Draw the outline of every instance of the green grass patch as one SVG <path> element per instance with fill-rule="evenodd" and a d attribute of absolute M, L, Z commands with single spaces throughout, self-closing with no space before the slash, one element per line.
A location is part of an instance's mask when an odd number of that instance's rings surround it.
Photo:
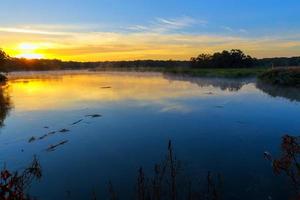
<path fill-rule="evenodd" d="M 259 75 L 259 79 L 264 82 L 276 85 L 286 86 L 299 87 L 300 87 L 300 67 L 292 67 L 290 68 L 277 68 L 269 70 Z"/>

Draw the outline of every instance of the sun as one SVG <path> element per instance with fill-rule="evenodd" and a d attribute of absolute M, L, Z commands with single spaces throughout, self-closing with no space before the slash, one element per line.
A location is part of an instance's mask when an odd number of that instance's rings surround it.
<path fill-rule="evenodd" d="M 20 43 L 17 48 L 19 52 L 19 54 L 15 57 L 19 58 L 34 59 L 40 59 L 44 57 L 42 54 L 35 52 L 40 49 L 38 44 L 30 43 Z"/>

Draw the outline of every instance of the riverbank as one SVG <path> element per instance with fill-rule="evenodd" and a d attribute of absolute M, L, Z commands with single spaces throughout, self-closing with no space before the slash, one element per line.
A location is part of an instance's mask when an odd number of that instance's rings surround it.
<path fill-rule="evenodd" d="M 300 68 L 298 67 L 291 67 L 289 68 L 277 68 L 269 70 L 265 72 L 258 76 L 259 79 L 264 82 L 275 85 L 283 86 L 296 87 L 300 87 Z"/>

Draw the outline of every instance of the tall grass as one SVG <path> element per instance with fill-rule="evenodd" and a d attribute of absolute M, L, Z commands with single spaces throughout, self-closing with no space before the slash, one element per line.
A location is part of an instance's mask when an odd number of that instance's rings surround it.
<path fill-rule="evenodd" d="M 176 158 L 171 141 L 169 141 L 168 146 L 166 158 L 159 163 L 154 165 L 153 175 L 148 177 L 142 167 L 139 168 L 137 178 L 135 195 L 137 200 L 205 200 L 220 200 L 222 195 L 221 194 L 222 183 L 220 175 L 215 175 L 209 171 L 206 178 L 206 183 L 204 183 L 204 187 L 197 185 L 185 175 L 180 163 L 180 161 Z M 111 183 L 109 183 L 109 200 L 117 200 L 118 196 L 116 192 L 113 188 Z"/>
<path fill-rule="evenodd" d="M 269 70 L 266 72 L 260 75 L 259 78 L 261 81 L 272 84 L 277 85 L 285 86 L 300 87 L 300 67 L 292 67 L 288 68 L 277 68 Z"/>

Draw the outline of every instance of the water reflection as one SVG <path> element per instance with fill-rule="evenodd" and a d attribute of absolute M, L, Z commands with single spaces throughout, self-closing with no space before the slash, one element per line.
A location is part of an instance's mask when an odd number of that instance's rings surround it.
<path fill-rule="evenodd" d="M 253 78 L 237 79 L 215 78 L 204 78 L 184 76 L 168 74 L 164 74 L 164 78 L 174 81 L 180 81 L 189 82 L 197 85 L 201 88 L 208 87 L 212 86 L 210 87 L 218 88 L 224 91 L 236 92 L 240 90 L 246 85 L 255 83 L 256 88 L 271 96 L 272 97 L 280 97 L 285 98 L 291 101 L 300 101 L 300 89 L 298 88 L 288 87 L 276 86 L 269 84 L 264 83 Z"/>
<path fill-rule="evenodd" d="M 65 109 L 77 107 L 79 102 L 100 103 L 127 101 L 132 101 L 143 102 L 143 106 L 146 102 L 159 104 L 163 105 L 162 111 L 179 110 L 186 112 L 188 108 L 182 105 L 175 104 L 169 100 L 176 100 L 197 97 L 205 98 L 212 95 L 217 96 L 223 96 L 230 95 L 231 92 L 237 92 L 243 88 L 246 91 L 253 91 L 257 88 L 273 97 L 284 97 L 296 101 L 300 101 L 300 94 L 298 89 L 276 87 L 260 83 L 255 86 L 255 79 L 235 79 L 213 78 L 202 78 L 185 76 L 168 74 L 152 73 L 130 73 L 122 72 L 100 73 L 78 72 L 74 72 L 26 73 L 17 73 L 10 75 L 9 86 L 13 92 L 14 100 L 14 105 L 20 110 L 32 110 Z M 2 107 L 1 113 L 5 113 L 4 111 L 10 109 L 9 96 L 4 94 L 1 88 L 1 104 L 6 105 Z M 6 114 L 1 115 L 6 117 Z"/>
<path fill-rule="evenodd" d="M 159 73 L 109 73 L 89 73 L 85 72 L 75 73 L 42 73 L 10 75 L 7 92 L 2 92 L 3 97 L 10 97 L 14 107 L 6 121 L 0 140 L 0 164 L 5 162 L 14 168 L 19 168 L 36 154 L 40 157 L 45 175 L 41 183 L 33 186 L 32 192 L 43 199 L 61 199 L 67 190 L 72 192 L 72 199 L 83 199 L 90 194 L 92 188 L 106 190 L 105 182 L 111 180 L 119 191 L 120 196 L 132 190 L 137 169 L 143 164 L 145 172 L 152 172 L 153 164 L 165 155 L 165 145 L 167 140 L 172 139 L 176 144 L 176 156 L 182 159 L 188 176 L 205 178 L 207 171 L 220 172 L 226 181 L 225 189 L 227 199 L 261 199 L 272 194 L 273 199 L 283 199 L 285 188 L 281 187 L 282 182 L 274 180 L 270 167 L 263 159 L 262 154 L 266 149 L 274 152 L 278 147 L 278 142 L 284 132 L 295 133 L 299 131 L 299 104 L 273 98 L 262 93 L 251 79 L 214 79 L 164 75 Z M 98 192 L 105 195 L 105 190 Z M 61 179 L 56 179 L 58 173 Z"/>
<path fill-rule="evenodd" d="M 181 75 L 164 74 L 164 78 L 171 80 L 184 81 L 185 81 L 193 83 L 197 85 L 202 88 L 211 86 L 215 88 L 218 88 L 224 91 L 224 90 L 231 91 L 239 91 L 243 86 L 253 82 L 256 81 L 252 78 L 240 79 L 236 79 L 216 78 L 205 78 L 193 77 Z"/>
<path fill-rule="evenodd" d="M 0 85 L 0 127 L 3 127 L 4 125 L 4 121 L 7 116 L 9 112 L 12 107 L 11 102 L 11 100 L 8 93 L 8 87 L 5 85 Z"/>
<path fill-rule="evenodd" d="M 11 76 L 9 84 L 12 89 L 14 98 L 14 104 L 17 109 L 22 111 L 29 110 L 46 110 L 75 108 L 82 102 L 90 103 L 86 106 L 90 107 L 96 104 L 112 102 L 128 101 L 143 102 L 143 106 L 147 103 L 154 103 L 164 105 L 163 110 L 167 110 L 171 107 L 181 108 L 178 110 L 187 110 L 182 108 L 182 105 L 178 105 L 170 104 L 170 100 L 176 100 L 196 97 L 200 97 L 204 98 L 212 95 L 212 90 L 214 95 L 222 96 L 226 95 L 230 95 L 229 91 L 236 91 L 250 81 L 237 81 L 217 79 L 201 79 L 176 76 L 170 76 L 164 77 L 159 73 L 98 73 L 94 74 L 90 73 L 72 74 L 37 74 L 39 75 L 32 74 L 21 77 L 20 75 Z"/>
<path fill-rule="evenodd" d="M 260 82 L 261 81 L 257 81 L 256 85 L 258 89 L 259 89 L 265 93 L 273 97 L 280 97 L 285 98 L 291 101 L 295 101 L 300 102 L 300 89 L 298 88 L 288 87 L 276 86 Z"/>

